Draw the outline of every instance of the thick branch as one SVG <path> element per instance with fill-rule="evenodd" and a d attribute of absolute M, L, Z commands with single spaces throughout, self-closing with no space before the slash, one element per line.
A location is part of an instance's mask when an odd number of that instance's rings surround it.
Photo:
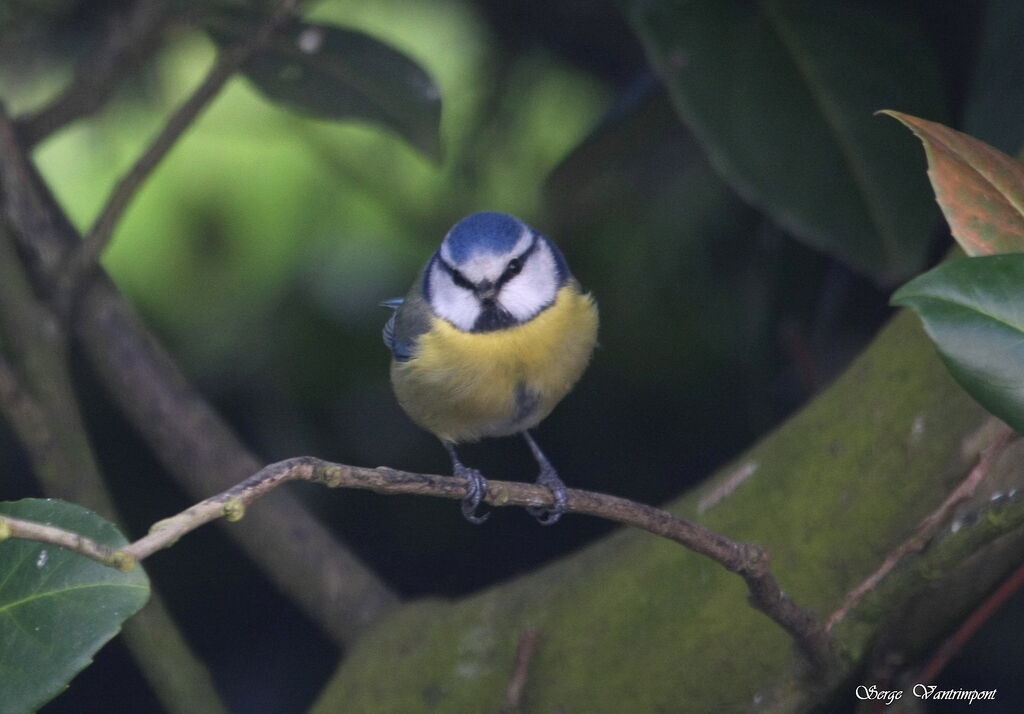
<path fill-rule="evenodd" d="M 51 446 L 52 436 L 45 414 L 36 400 L 28 391 L 18 376 L 12 364 L 0 352 L 0 411 L 7 419 L 22 444 L 29 451 L 38 455 L 32 460 L 38 462 Z"/>
<path fill-rule="evenodd" d="M 68 366 L 67 338 L 51 311 L 34 294 L 5 222 L 0 216 L 0 329 L 14 358 L 14 364 L 0 359 L 0 410 L 8 417 L 27 451 L 43 490 L 49 495 L 81 503 L 111 519 L 117 520 L 116 510 L 99 469 L 81 417 Z M 157 595 L 126 627 L 126 642 L 161 700 L 169 712 L 204 711 L 225 712 L 207 671 L 188 647 Z M 95 546 L 95 557 L 111 556 L 111 564 L 127 567 L 123 556 Z M 77 536 L 64 547 L 94 547 Z M 32 524 L 20 523 L 15 528 L 32 528 Z"/>
<path fill-rule="evenodd" d="M 1007 447 L 1018 436 L 1014 430 L 1000 422 L 996 433 L 989 444 L 980 454 L 976 465 L 961 483 L 940 505 L 937 509 L 927 515 L 918 525 L 911 536 L 888 554 L 880 566 L 846 595 L 842 603 L 829 617 L 824 628 L 829 631 L 839 622 L 859 603 L 907 556 L 920 552 L 952 515 L 956 507 L 972 497 L 978 486 Z"/>
<path fill-rule="evenodd" d="M 34 274 L 36 288 L 41 284 L 47 285 L 56 278 L 57 272 L 70 246 L 80 241 L 77 233 L 30 160 L 27 147 L 23 143 L 0 102 L 0 211 L 19 245 L 27 256 L 26 265 Z"/>
<path fill-rule="evenodd" d="M 226 488 L 260 468 L 260 463 L 192 386 L 103 271 L 99 268 L 89 281 L 72 326 L 94 371 L 167 469 L 194 498 L 201 498 L 215 488 Z M 350 641 L 399 599 L 365 564 L 347 549 L 290 494 L 282 494 L 245 525 L 228 530 L 259 566 L 341 645 Z M 24 250 L 32 257 L 28 262 L 40 291 L 51 293 L 67 254 L 81 240 L 30 161 L 13 127 L 0 106 L 0 207 L 7 215 Z"/>
<path fill-rule="evenodd" d="M 206 523 L 224 517 L 230 520 L 241 520 L 248 506 L 286 481 L 303 480 L 338 487 L 363 489 L 389 495 L 404 494 L 463 499 L 467 491 L 465 478 L 413 473 L 384 468 L 363 468 L 327 462 L 311 457 L 299 457 L 268 465 L 239 484 L 153 526 L 148 535 L 112 553 L 93 543 L 82 549 L 75 547 L 81 538 L 54 528 L 52 535 L 36 529 L 31 536 L 20 536 L 21 524 L 6 519 L 13 536 L 26 537 L 68 547 L 112 567 L 129 567 L 159 550 L 174 544 L 180 537 Z M 656 508 L 611 495 L 568 488 L 567 512 L 591 515 L 638 528 L 666 538 L 713 559 L 727 569 L 741 575 L 749 587 L 751 603 L 788 632 L 812 664 L 818 677 L 825 679 L 838 668 L 831 642 L 820 623 L 809 613 L 786 596 L 768 569 L 768 556 L 756 545 L 733 541 L 703 527 Z M 518 482 L 489 481 L 485 501 L 494 506 L 553 506 L 553 496 L 546 487 Z"/>
<path fill-rule="evenodd" d="M 66 338 L 53 315 L 34 294 L 5 222 L 0 216 L 0 331 L 4 336 L 5 354 L 9 356 L 0 368 L 0 391 L 3 411 L 26 447 L 38 479 L 50 495 L 71 500 L 112 518 L 113 505 L 102 487 L 102 480 L 82 421 L 67 365 Z"/>

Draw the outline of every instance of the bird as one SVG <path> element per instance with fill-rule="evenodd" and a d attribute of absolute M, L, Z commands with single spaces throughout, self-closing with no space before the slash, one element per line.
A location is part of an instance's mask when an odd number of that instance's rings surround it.
<path fill-rule="evenodd" d="M 456 446 L 483 438 L 522 435 L 539 467 L 536 483 L 551 490 L 553 506 L 527 509 L 543 525 L 555 524 L 566 511 L 568 499 L 565 484 L 530 433 L 556 406 L 584 373 L 597 342 L 598 312 L 595 298 L 581 288 L 556 244 L 515 216 L 491 210 L 470 214 L 453 226 L 420 272 L 406 296 L 380 303 L 395 310 L 383 329 L 383 340 L 391 353 L 390 378 L 397 400 L 411 420 L 440 439 L 449 456 L 454 475 L 467 479 L 467 493 L 461 504 L 462 515 L 473 524 L 483 523 L 491 514 L 476 514 L 488 486 L 480 471 L 462 464 Z"/>

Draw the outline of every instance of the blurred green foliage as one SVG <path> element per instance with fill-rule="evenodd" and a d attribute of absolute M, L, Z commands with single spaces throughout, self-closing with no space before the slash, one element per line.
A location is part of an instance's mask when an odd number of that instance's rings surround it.
<path fill-rule="evenodd" d="M 816 15 L 802 2 L 742 3 L 621 2 L 525 1 L 322 0 L 303 17 L 361 31 L 408 56 L 438 85 L 442 103 L 440 161 L 434 161 L 384 125 L 311 119 L 271 103 L 246 78 L 236 78 L 167 157 L 129 208 L 103 263 L 195 381 L 266 460 L 308 453 L 341 461 L 431 471 L 447 469 L 443 450 L 404 417 L 389 392 L 379 299 L 401 295 L 451 224 L 469 212 L 490 209 L 518 214 L 558 242 L 601 308 L 601 346 L 584 381 L 542 426 L 539 437 L 569 484 L 656 502 L 672 496 L 743 448 L 834 376 L 885 319 L 890 281 L 942 252 L 945 242 L 926 228 L 937 215 L 930 196 L 901 188 L 903 180 L 922 183 L 923 163 L 912 140 L 873 111 L 905 108 L 903 90 L 956 124 L 965 118 L 1015 151 L 1024 131 L 1000 112 L 1024 99 L 1024 83 L 1013 81 L 1024 60 L 1004 36 L 1018 12 L 1012 0 L 975 3 L 871 0 L 822 2 Z M 607 527 L 577 518 L 548 532 L 504 508 L 481 530 L 464 524 L 450 503 L 316 492 L 310 505 L 404 594 L 460 594 L 513 575 L 589 540 Z M 288 666 L 332 651 L 321 635 L 245 564 L 224 572 L 235 551 L 210 528 L 153 561 L 151 573 L 175 607 L 224 682 L 246 679 L 236 671 L 246 652 L 261 652 L 260 678 L 267 701 L 312 701 L 318 672 Z M 73 124 L 37 147 L 34 157 L 75 224 L 86 229 L 111 188 L 213 61 L 214 44 L 197 25 L 174 22 L 158 49 L 97 115 Z M 104 15 L 117 4 L 68 2 L 1 5 L 0 98 L 13 116 L 39 107 L 72 76 L 73 63 L 102 32 Z M 187 504 L 85 373 L 81 387 L 104 467 L 137 530 Z M 800 24 L 800 10 L 816 17 L 798 32 L 826 62 L 850 143 L 818 152 L 805 129 L 823 133 L 821 112 L 780 98 L 775 63 L 762 62 L 779 38 L 763 34 L 765 6 Z M 884 188 L 885 211 L 912 226 L 878 258 L 861 214 L 844 223 L 850 172 L 834 165 L 837 151 L 855 154 Z M 522 445 L 503 439 L 471 448 L 467 461 L 498 477 L 532 479 Z M 667 45 L 685 40 L 700 72 L 688 87 L 674 76 L 680 58 Z M 750 16 L 760 44 L 723 40 Z M 20 453 L 9 434 L 0 433 L 0 451 L 15 465 Z M 237 607 L 240 591 L 254 593 L 252 610 Z M 301 640 L 293 650 L 280 645 L 281 630 Z M 857 37 L 841 19 L 855 5 Z M 243 702 L 245 686 L 228 684 L 227 696 Z M 788 65 L 780 70 L 788 86 L 800 81 Z M 798 210 L 811 210 L 814 220 L 790 219 Z M 280 622 L 265 623 L 267 608 L 281 613 Z"/>
<path fill-rule="evenodd" d="M 419 18 L 405 10 L 405 21 L 388 23 L 389 43 L 419 49 L 446 99 L 444 132 L 449 160 L 440 167 L 378 128 L 304 120 L 267 102 L 243 79 L 236 80 L 156 173 L 132 207 L 104 261 L 122 287 L 172 338 L 199 375 L 226 363 L 233 372 L 242 353 L 246 364 L 258 369 L 281 326 L 272 309 L 289 289 L 300 286 L 317 308 L 362 330 L 375 328 L 383 316 L 372 307 L 383 296 L 401 293 L 446 225 L 477 206 L 494 206 L 526 215 L 535 214 L 543 175 L 583 134 L 608 95 L 596 83 L 540 52 L 518 64 L 499 96 L 482 91 L 475 70 L 487 61 L 480 39 L 484 32 L 466 8 L 437 4 Z M 193 85 L 211 59 L 212 46 L 198 33 L 182 33 L 161 54 L 142 96 L 127 91 L 110 110 L 55 137 L 38 152 L 39 164 L 74 220 L 85 227 L 110 186 L 127 168 L 168 111 Z M 312 15 L 326 21 L 342 19 L 371 30 L 399 13 L 381 3 L 362 18 L 337 4 Z M 492 114 L 482 101 L 502 108 Z M 238 350 L 240 338 L 250 349 Z"/>

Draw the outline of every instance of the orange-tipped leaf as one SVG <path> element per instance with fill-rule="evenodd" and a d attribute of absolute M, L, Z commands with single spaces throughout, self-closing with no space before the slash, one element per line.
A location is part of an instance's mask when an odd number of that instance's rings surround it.
<path fill-rule="evenodd" d="M 954 237 L 969 256 L 1024 252 L 1024 164 L 979 140 L 940 124 L 896 111 L 886 110 L 881 112 L 898 120 L 914 132 L 924 144 L 928 163 L 928 174 L 938 202 Z"/>

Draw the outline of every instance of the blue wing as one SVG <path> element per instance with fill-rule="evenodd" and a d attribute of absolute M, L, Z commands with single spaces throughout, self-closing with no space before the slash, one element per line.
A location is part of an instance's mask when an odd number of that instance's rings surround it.
<path fill-rule="evenodd" d="M 383 342 L 396 358 L 398 357 L 395 351 L 395 331 L 397 311 L 404 301 L 404 298 L 390 298 L 379 303 L 380 306 L 388 308 L 394 311 L 384 326 L 382 334 Z"/>
<path fill-rule="evenodd" d="M 391 352 L 395 360 L 402 362 L 410 360 L 412 356 L 412 345 L 409 341 L 399 339 L 396 334 L 398 310 L 405 302 L 405 298 L 391 298 L 380 303 L 381 307 L 386 307 L 395 311 L 386 322 L 382 332 L 383 342 Z"/>

